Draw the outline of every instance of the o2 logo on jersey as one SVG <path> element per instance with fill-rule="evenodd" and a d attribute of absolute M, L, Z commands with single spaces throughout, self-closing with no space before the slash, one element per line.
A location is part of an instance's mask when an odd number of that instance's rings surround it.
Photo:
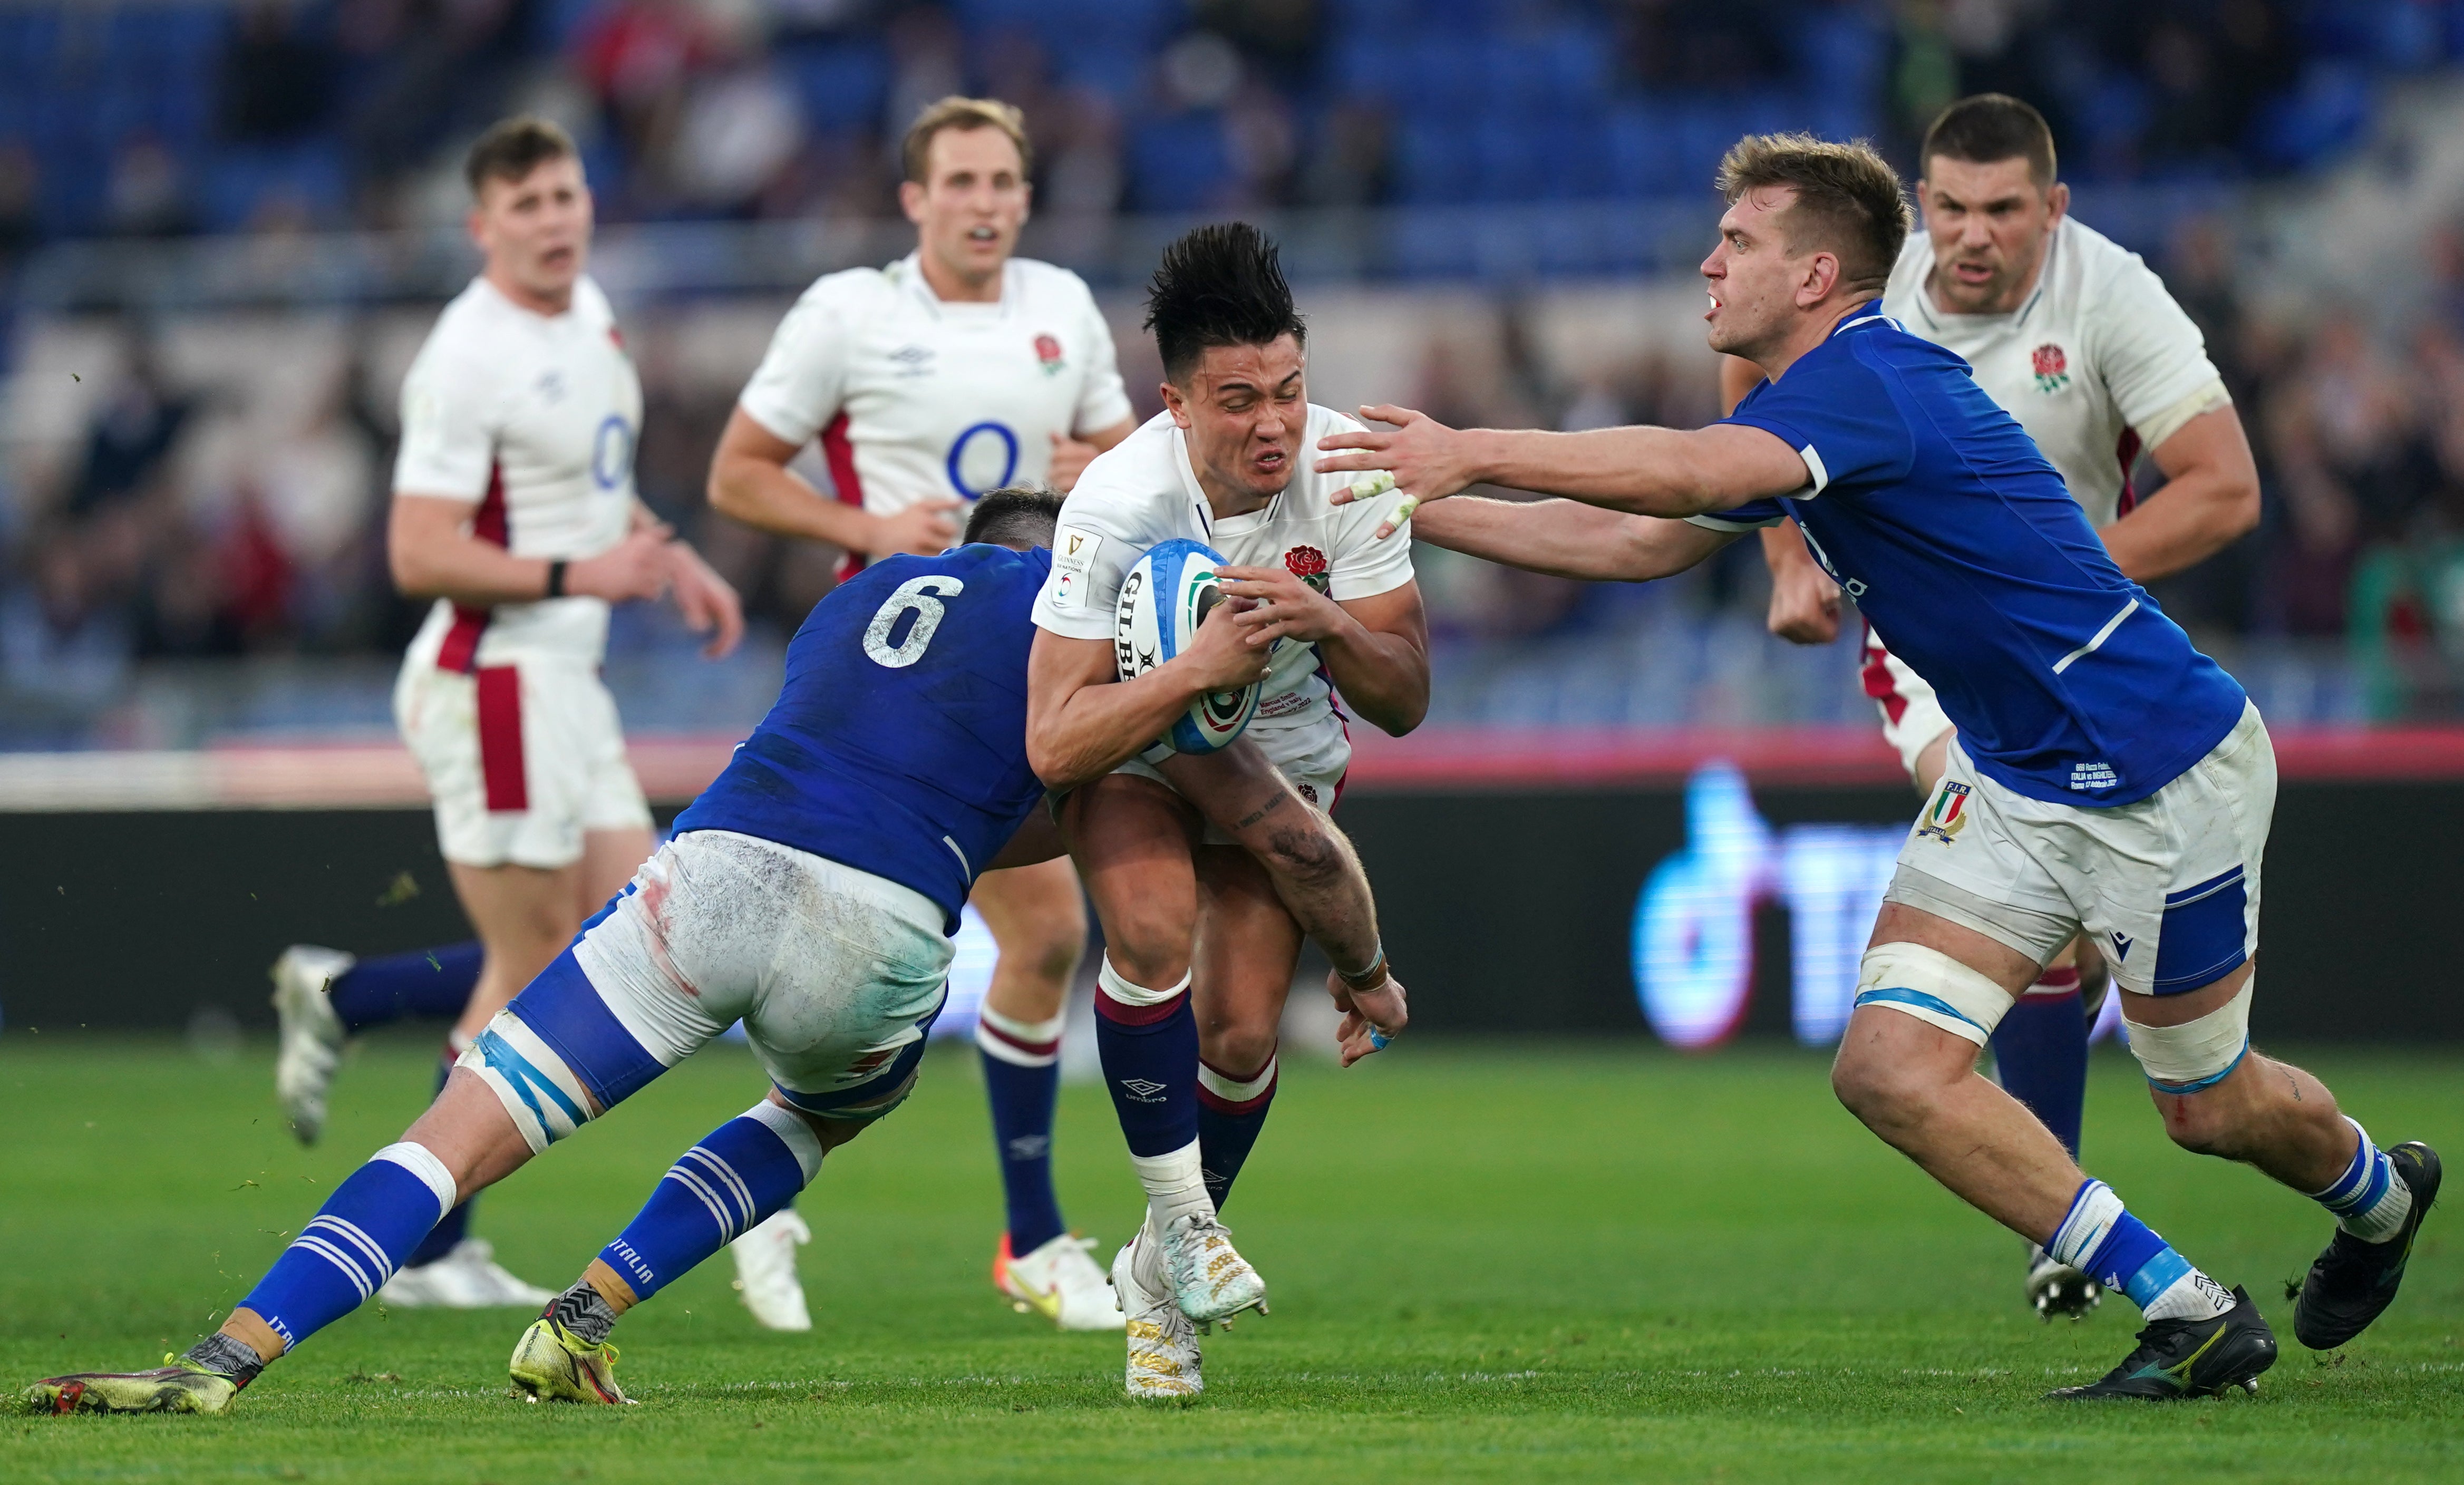
<path fill-rule="evenodd" d="M 1022 449 L 1018 434 L 1004 424 L 989 420 L 970 426 L 956 437 L 947 454 L 946 469 L 951 484 L 960 497 L 973 500 L 991 491 L 1008 486 L 1016 473 Z M 985 474 L 992 467 L 992 454 L 998 448 L 1001 462 L 999 474 L 980 484 L 973 483 L 970 476 Z"/>
<path fill-rule="evenodd" d="M 600 490 L 615 490 L 629 476 L 634 449 L 634 437 L 631 427 L 622 416 L 610 414 L 600 426 L 595 433 L 591 461 L 591 470 L 594 483 Z"/>

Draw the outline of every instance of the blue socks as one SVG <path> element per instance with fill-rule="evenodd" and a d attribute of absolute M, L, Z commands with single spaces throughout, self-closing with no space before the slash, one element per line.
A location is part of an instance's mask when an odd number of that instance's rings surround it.
<path fill-rule="evenodd" d="M 629 1224 L 601 1252 L 593 1270 L 604 1264 L 638 1302 L 709 1257 L 759 1222 L 786 1207 L 819 1170 L 823 1153 L 819 1142 L 802 1119 L 765 1100 L 715 1131 L 680 1156 Z"/>
<path fill-rule="evenodd" d="M 1065 1017 L 1031 1023 L 1017 1020 L 985 1007 L 979 1010 L 976 1034 L 1003 1182 L 1009 1251 L 1013 1256 L 1023 1256 L 1067 1232 L 1050 1178 L 1050 1148 L 1059 1083 L 1058 1057 Z"/>
<path fill-rule="evenodd" d="M 2079 1155 L 2089 1029 L 2083 1014 L 2077 969 L 2065 966 L 2046 971 L 2007 1013 L 1991 1036 L 2001 1087 L 2029 1108 L 2061 1142 L 2075 1161 Z"/>
<path fill-rule="evenodd" d="M 452 1203 L 456 1186 L 441 1161 L 422 1146 L 401 1142 L 381 1150 L 342 1183 L 237 1307 L 253 1313 L 289 1348 L 343 1316 L 375 1294 Z"/>
<path fill-rule="evenodd" d="M 328 988 L 329 1002 L 346 1032 L 356 1035 L 367 1028 L 407 1018 L 454 1019 L 462 1013 L 480 974 L 483 948 L 476 940 L 453 945 L 359 961 L 351 970 L 334 979 Z"/>
<path fill-rule="evenodd" d="M 1098 1048 L 1106 1081 L 1138 1177 L 1149 1197 L 1149 1224 L 1158 1234 L 1180 1216 L 1212 1217 L 1213 1208 L 1202 1175 L 1199 1136 L 1198 1032 L 1189 998 L 1190 976 L 1186 972 L 1176 985 L 1159 989 L 1136 985 L 1118 973 L 1107 955 L 1100 969 L 1095 1002 Z"/>
<path fill-rule="evenodd" d="M 1231 1188 L 1262 1130 L 1278 1084 L 1278 1057 L 1271 1051 L 1262 1067 L 1244 1076 L 1226 1072 L 1201 1059 L 1199 1068 L 1199 1126 L 1203 1182 L 1219 1212 L 1227 1200 Z"/>
<path fill-rule="evenodd" d="M 413 1268 L 425 1266 L 445 1257 L 468 1235 L 473 1199 L 453 1206 L 432 1227 L 400 1266 Z M 437 1075 L 437 1091 L 440 1096 L 459 1055 L 450 1046 Z"/>
<path fill-rule="evenodd" d="M 2347 1118 L 2359 1144 L 2345 1171 L 2328 1188 L 2313 1197 L 2338 1217 L 2339 1227 L 2366 1242 L 2386 1242 L 2399 1234 L 2412 1208 L 2411 1189 L 2396 1176 L 2387 1156 L 2372 1144 L 2365 1128 Z"/>
<path fill-rule="evenodd" d="M 2043 1245 L 2049 1255 L 2128 1295 L 2150 1321 L 2170 1319 L 2204 1320 L 2225 1313 L 2234 1304 L 2230 1293 L 2199 1271 L 2124 1209 L 2119 1197 L 2102 1182 L 2091 1179 L 2083 1182 L 2062 1222 Z"/>

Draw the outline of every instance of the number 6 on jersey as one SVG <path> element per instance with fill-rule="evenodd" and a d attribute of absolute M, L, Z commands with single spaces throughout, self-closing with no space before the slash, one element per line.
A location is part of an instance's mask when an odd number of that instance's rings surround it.
<path fill-rule="evenodd" d="M 942 599 L 956 597 L 965 589 L 961 579 L 938 574 L 912 579 L 895 588 L 873 617 L 865 633 L 863 644 L 868 656 L 885 667 L 899 668 L 914 665 L 930 644 L 946 612 Z M 890 642 L 903 615 L 911 613 L 915 616 L 904 638 L 894 645 Z"/>

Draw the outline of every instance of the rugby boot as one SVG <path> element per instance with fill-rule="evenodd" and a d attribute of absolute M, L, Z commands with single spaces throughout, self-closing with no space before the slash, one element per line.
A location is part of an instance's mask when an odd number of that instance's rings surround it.
<path fill-rule="evenodd" d="M 2211 1396 L 2234 1387 L 2255 1394 L 2258 1375 L 2273 1365 L 2278 1353 L 2275 1338 L 2256 1306 L 2238 1285 L 2231 1292 L 2235 1305 L 2223 1315 L 2206 1320 L 2165 1320 L 2152 1321 L 2137 1334 L 2138 1346 L 2115 1368 L 2097 1383 L 2050 1390 L 2047 1399 L 2092 1399 L 2123 1398 L 2156 1401 Z"/>
<path fill-rule="evenodd" d="M 2416 1234 L 2435 1200 L 2442 1178 L 2442 1165 L 2435 1151 L 2421 1142 L 2409 1142 L 2387 1151 L 2393 1171 L 2411 1190 L 2411 1209 L 2402 1229 L 2393 1237 L 2372 1244 L 2340 1229 L 2307 1273 L 2296 1303 L 2294 1324 L 2297 1339 L 2306 1347 L 2321 1351 L 2343 1345 L 2366 1328 L 2391 1303 L 2402 1278 Z"/>
<path fill-rule="evenodd" d="M 763 1328 L 787 1332 L 806 1332 L 813 1329 L 807 1300 L 798 1274 L 796 1248 L 811 1240 L 811 1231 L 792 1207 L 786 1207 L 751 1228 L 730 1245 L 738 1275 L 733 1285 L 746 1307 Z"/>
<path fill-rule="evenodd" d="M 1088 1256 L 1093 1241 L 1064 1233 L 1023 1256 L 1013 1256 L 1006 1233 L 1001 1239 L 993 1265 L 993 1281 L 1017 1311 L 1041 1315 L 1064 1331 L 1121 1330 L 1125 1320 L 1105 1274 Z"/>
<path fill-rule="evenodd" d="M 1111 1266 L 1110 1281 L 1125 1324 L 1127 1346 L 1125 1387 L 1130 1397 L 1153 1399 L 1192 1399 L 1203 1392 L 1201 1358 L 1196 1326 L 1180 1309 L 1168 1284 L 1161 1281 L 1159 1256 L 1142 1250 L 1148 1242 L 1143 1227 L 1118 1253 Z M 1138 1273 L 1142 1266 L 1151 1271 L 1145 1279 Z"/>
<path fill-rule="evenodd" d="M 2103 1288 L 2095 1278 L 2047 1254 L 2040 1246 L 2030 1244 L 2024 1293 L 2032 1308 L 2048 1323 L 2057 1316 L 2065 1316 L 2075 1321 L 2085 1319 L 2101 1302 Z"/>
<path fill-rule="evenodd" d="M 1182 1215 L 1165 1227 L 1160 1245 L 1164 1278 L 1182 1313 L 1203 1329 L 1252 1307 L 1266 1315 L 1265 1281 L 1229 1243 L 1229 1232 L 1214 1216 Z"/>
<path fill-rule="evenodd" d="M 275 1075 L 277 1095 L 293 1131 L 303 1145 L 314 1145 L 326 1118 L 328 1090 L 341 1058 L 346 1035 L 327 994 L 332 981 L 350 971 L 357 961 L 348 953 L 310 945 L 292 945 L 272 966 L 270 973 L 275 990 L 271 1001 L 276 1012 L 280 1029 Z"/>
<path fill-rule="evenodd" d="M 619 1354 L 612 1343 L 588 1343 L 552 1318 L 543 1316 L 523 1333 L 508 1364 L 511 1382 L 533 1403 L 543 1400 L 609 1405 L 631 1405 L 612 1375 Z"/>
<path fill-rule="evenodd" d="M 25 1389 L 21 1396 L 27 1410 L 47 1413 L 223 1413 L 246 1383 L 246 1379 L 213 1370 L 188 1359 L 165 1354 L 163 1367 L 133 1373 L 80 1373 L 46 1379 Z"/>

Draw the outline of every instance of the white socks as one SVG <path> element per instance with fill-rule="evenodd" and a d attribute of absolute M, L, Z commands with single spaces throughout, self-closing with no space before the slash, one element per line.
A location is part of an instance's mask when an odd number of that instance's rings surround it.
<path fill-rule="evenodd" d="M 2143 1314 L 2150 1321 L 2165 1320 L 2209 1320 L 2227 1313 L 2235 1303 L 2231 1292 L 2197 1269 L 2190 1268 L 2144 1307 Z"/>

